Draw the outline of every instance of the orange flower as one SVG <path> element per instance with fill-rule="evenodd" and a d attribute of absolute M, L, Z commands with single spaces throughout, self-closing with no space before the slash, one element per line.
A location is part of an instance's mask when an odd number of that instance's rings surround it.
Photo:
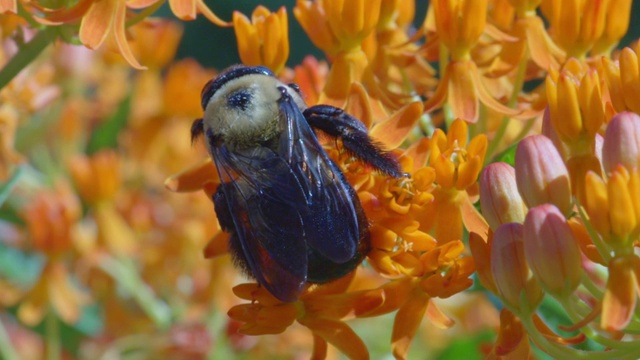
<path fill-rule="evenodd" d="M 481 170 L 487 148 L 487 140 L 485 134 L 480 134 L 469 141 L 467 123 L 461 120 L 454 121 L 446 135 L 442 130 L 438 129 L 434 132 L 431 142 L 431 151 L 429 165 L 435 169 L 436 177 L 435 181 L 438 186 L 433 192 L 436 206 L 435 233 L 439 242 L 444 242 L 461 239 L 463 224 L 462 209 L 470 204 L 466 190 L 475 184 Z"/>
<path fill-rule="evenodd" d="M 602 57 L 602 59 L 607 87 L 610 93 L 610 100 L 616 112 L 629 111 L 640 113 L 640 102 L 636 99 L 640 99 L 640 62 L 638 59 L 637 51 L 627 47 L 620 52 L 619 59 L 617 63 L 607 57 Z"/>
<path fill-rule="evenodd" d="M 73 240 L 72 236 L 74 225 L 79 221 L 81 214 L 81 208 L 78 200 L 68 187 L 60 184 L 55 191 L 42 191 L 37 193 L 34 198 L 22 211 L 22 215 L 26 223 L 28 231 L 32 241 L 32 245 L 35 250 L 40 251 L 51 257 L 57 258 L 71 251 L 73 246 Z"/>
<path fill-rule="evenodd" d="M 375 310 L 385 301 L 384 293 L 381 289 L 350 292 L 344 293 L 354 276 L 347 276 L 343 278 L 321 286 L 315 286 L 308 289 L 293 303 L 282 303 L 261 287 L 256 284 L 242 284 L 234 288 L 234 294 L 246 300 L 251 300 L 251 303 L 238 305 L 229 310 L 228 315 L 233 319 L 243 323 L 239 330 L 243 334 L 257 335 L 262 334 L 275 334 L 283 332 L 295 321 L 308 328 L 314 335 L 314 351 L 313 358 L 325 358 L 326 343 L 332 344 L 350 358 L 368 358 L 368 352 L 362 340 L 343 321 L 354 317 L 363 316 Z"/>
<path fill-rule="evenodd" d="M 50 262 L 45 265 L 42 271 L 39 279 L 33 288 L 29 290 L 19 305 L 17 315 L 20 320 L 31 326 L 35 326 L 41 321 L 45 314 L 50 309 L 54 310 L 59 317 L 65 322 L 69 324 L 74 324 L 79 320 L 83 304 L 87 303 L 88 299 L 86 295 L 79 291 L 73 281 L 69 272 L 63 264 L 58 262 Z"/>
<path fill-rule="evenodd" d="M 586 200 L 583 204 L 591 222 L 596 230 L 612 248 L 615 254 L 627 254 L 640 232 L 640 174 L 636 168 L 631 172 L 619 164 L 610 175 L 606 182 L 593 172 L 586 173 Z"/>
<path fill-rule="evenodd" d="M 543 0 L 541 7 L 553 30 L 553 36 L 558 45 L 564 49 L 569 56 L 582 57 L 598 43 L 601 51 L 611 47 L 625 34 L 629 21 L 631 4 L 630 0 L 614 1 L 575 0 L 563 1 Z"/>
<path fill-rule="evenodd" d="M 78 156 L 69 162 L 70 170 L 81 195 L 85 201 L 93 204 L 110 200 L 114 198 L 116 193 L 120 187 L 120 182 L 119 159 L 115 152 L 111 150 L 104 150 L 97 153 L 91 158 L 84 156 Z"/>
<path fill-rule="evenodd" d="M 44 18 L 36 18 L 41 22 L 47 25 L 58 25 L 72 23 L 80 19 L 79 37 L 81 42 L 90 49 L 98 49 L 106 40 L 115 45 L 117 50 L 131 66 L 137 69 L 145 69 L 134 56 L 127 39 L 127 21 L 132 9 L 154 10 L 163 3 L 158 0 L 81 0 L 71 7 L 63 7 L 56 9 L 42 8 Z M 194 20 L 198 11 L 202 13 L 211 21 L 220 26 L 229 26 L 229 24 L 219 19 L 205 4 L 202 0 L 169 0 L 172 11 L 178 18 Z"/>
<path fill-rule="evenodd" d="M 323 0 L 319 1 L 297 0 L 294 10 L 294 15 L 315 46 L 332 56 L 340 52 L 350 52 L 360 48 L 362 41 L 376 28 L 380 14 L 381 0 L 365 1 Z"/>
<path fill-rule="evenodd" d="M 558 69 L 563 61 L 565 56 L 563 51 L 553 42 L 547 33 L 542 19 L 537 15 L 536 9 L 542 0 L 527 1 L 511 0 L 509 2 L 515 7 L 516 17 L 510 25 L 508 33 L 513 39 L 503 41 L 500 53 L 491 64 L 489 71 L 490 76 L 500 76 L 505 75 L 513 70 L 522 64 L 526 65 L 529 57 L 540 68 L 544 70 L 554 69 Z"/>
<path fill-rule="evenodd" d="M 183 33 L 183 29 L 182 24 L 166 19 L 155 18 L 153 19 L 147 19 L 131 27 L 130 31 L 133 39 L 130 43 L 134 56 L 151 69 L 159 70 L 167 66 L 174 58 Z M 162 43 L 162 47 L 157 45 Z"/>
<path fill-rule="evenodd" d="M 244 64 L 251 66 L 263 65 L 270 68 L 276 75 L 282 70 L 289 55 L 289 47 L 288 24 L 286 8 L 282 6 L 277 13 L 272 13 L 265 7 L 260 5 L 253 11 L 251 21 L 245 16 L 236 10 L 233 14 L 233 20 L 234 28 L 238 44 L 238 51 L 241 59 Z"/>
<path fill-rule="evenodd" d="M 341 107 L 348 95 L 352 83 L 361 81 L 369 65 L 367 57 L 361 48 L 361 43 L 376 27 L 380 14 L 381 0 L 366 1 L 323 0 L 319 1 L 298 0 L 294 9 L 294 15 L 314 44 L 332 58 L 332 66 L 320 102 L 335 105 Z"/>
<path fill-rule="evenodd" d="M 119 167 L 120 161 L 116 153 L 110 150 L 102 150 L 90 158 L 83 156 L 77 156 L 69 164 L 71 174 L 82 197 L 91 205 L 94 217 L 98 227 L 98 241 L 102 244 L 107 246 L 109 250 L 117 254 L 130 254 L 136 243 L 136 237 L 132 230 L 115 208 L 114 204 L 116 194 L 120 188 L 121 183 Z"/>

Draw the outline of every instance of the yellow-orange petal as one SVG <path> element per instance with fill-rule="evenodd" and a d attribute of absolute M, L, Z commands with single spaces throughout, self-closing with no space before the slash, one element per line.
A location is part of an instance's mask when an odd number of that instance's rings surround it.
<path fill-rule="evenodd" d="M 195 0 L 196 6 L 197 11 L 214 24 L 223 27 L 228 27 L 232 26 L 232 22 L 227 22 L 221 19 L 210 10 L 207 6 L 203 0 Z"/>
<path fill-rule="evenodd" d="M 176 192 L 189 192 L 201 190 L 204 183 L 211 182 L 219 184 L 220 180 L 215 165 L 211 159 L 207 158 L 200 163 L 193 165 L 185 170 L 166 179 L 164 185 L 168 190 Z"/>
<path fill-rule="evenodd" d="M 459 118 L 471 123 L 476 123 L 479 115 L 479 109 L 478 92 L 477 87 L 481 84 L 474 83 L 474 79 L 470 73 L 476 68 L 472 61 L 459 61 L 457 62 L 452 62 L 447 66 L 447 70 L 452 72 L 448 89 L 448 100 L 455 118 Z"/>
<path fill-rule="evenodd" d="M 381 142 L 388 149 L 393 149 L 398 147 L 402 144 L 409 134 L 414 128 L 419 119 L 422 115 L 423 111 L 423 104 L 420 102 L 413 102 L 404 106 L 393 114 L 391 117 L 386 120 L 375 125 L 370 132 L 371 137 Z"/>
<path fill-rule="evenodd" d="M 138 245 L 138 238 L 131 227 L 126 222 L 122 216 L 117 212 L 113 204 L 107 203 L 101 203 L 94 207 L 94 211 L 93 215 L 95 219 L 98 230 L 98 241 L 108 249 L 111 253 L 126 256 L 131 255 Z"/>
<path fill-rule="evenodd" d="M 538 66 L 544 70 L 557 69 L 560 67 L 560 63 L 564 62 L 565 55 L 563 50 L 562 50 L 555 44 L 546 31 L 543 21 L 539 16 L 525 18 L 528 23 L 525 27 L 526 31 L 526 38 L 528 42 L 528 48 L 532 59 Z"/>
<path fill-rule="evenodd" d="M 622 93 L 626 106 L 635 113 L 640 113 L 640 102 L 637 101 L 640 99 L 640 66 L 637 54 L 629 48 L 624 48 L 620 54 L 619 62 L 620 72 L 620 78 L 623 91 Z"/>
<path fill-rule="evenodd" d="M 133 9 L 144 9 L 158 2 L 160 0 L 127 0 L 126 3 L 128 8 Z"/>
<path fill-rule="evenodd" d="M 236 35 L 238 52 L 242 62 L 246 65 L 253 66 L 262 65 L 263 63 L 259 51 L 261 47 L 257 28 L 251 24 L 249 19 L 243 14 L 237 11 L 233 11 L 233 18 L 234 30 Z"/>
<path fill-rule="evenodd" d="M 230 235 L 226 232 L 220 231 L 209 241 L 203 250 L 203 255 L 207 259 L 226 254 L 228 253 Z"/>
<path fill-rule="evenodd" d="M 0 0 L 0 14 L 12 13 L 17 14 L 17 0 Z"/>
<path fill-rule="evenodd" d="M 403 359 L 407 357 L 408 350 L 427 309 L 430 299 L 423 291 L 413 291 L 407 300 L 399 309 L 395 317 L 391 339 L 392 353 L 396 359 Z"/>
<path fill-rule="evenodd" d="M 434 301 L 429 301 L 427 306 L 427 310 L 425 315 L 429 322 L 438 328 L 444 330 L 448 329 L 455 325 L 455 321 L 451 318 L 442 312 L 440 308 L 436 305 Z"/>
<path fill-rule="evenodd" d="M 469 239 L 469 247 L 473 257 L 479 279 L 483 286 L 493 293 L 496 293 L 497 291 L 491 272 L 491 241 L 493 236 L 491 233 L 486 241 L 477 233 L 471 232 Z"/>
<path fill-rule="evenodd" d="M 113 28 L 115 40 L 120 53 L 127 62 L 134 68 L 140 70 L 148 69 L 138 62 L 130 48 L 126 33 L 126 15 L 127 9 L 126 2 L 118 1 L 114 13 Z"/>
<path fill-rule="evenodd" d="M 498 333 L 498 337 L 495 344 L 495 355 L 502 356 L 508 355 L 515 351 L 523 340 L 528 343 L 528 338 L 520 320 L 512 312 L 505 308 L 504 307 L 500 313 L 500 330 Z"/>
<path fill-rule="evenodd" d="M 196 17 L 196 0 L 169 0 L 169 5 L 172 12 L 176 17 L 182 20 L 194 20 Z"/>
<path fill-rule="evenodd" d="M 603 300 L 602 307 L 601 326 L 605 329 L 614 331 L 624 329 L 629 323 L 634 313 L 638 295 L 638 275 L 640 272 L 640 259 L 635 255 L 628 255 L 612 259 L 609 264 L 609 277 L 607 281 L 606 290 Z"/>
<path fill-rule="evenodd" d="M 111 27 L 115 20 L 114 18 L 116 9 L 120 1 L 116 0 L 104 0 L 91 3 L 91 6 L 83 17 L 81 23 L 79 34 L 80 41 L 86 46 L 91 49 L 97 49 L 105 40 Z"/>
<path fill-rule="evenodd" d="M 432 111 L 437 108 L 441 107 L 446 100 L 449 92 L 449 85 L 451 74 L 450 76 L 449 66 L 447 66 L 434 93 L 431 98 L 430 98 L 424 102 L 424 112 L 428 113 Z"/>
<path fill-rule="evenodd" d="M 624 239 L 630 234 L 637 225 L 634 207 L 627 183 L 629 179 L 629 175 L 625 168 L 619 166 L 617 170 L 609 178 L 607 184 L 607 194 L 609 201 L 609 215 L 612 233 Z"/>
<path fill-rule="evenodd" d="M 369 355 L 368 351 L 364 343 L 350 327 L 341 321 L 329 320 L 320 318 L 308 317 L 304 317 L 298 320 L 301 324 L 309 328 L 314 334 L 319 336 L 337 348 L 348 357 L 352 359 L 368 359 Z"/>

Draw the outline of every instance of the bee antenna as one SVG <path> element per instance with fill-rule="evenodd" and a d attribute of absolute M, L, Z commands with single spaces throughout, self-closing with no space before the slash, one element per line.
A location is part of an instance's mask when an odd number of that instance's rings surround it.
<path fill-rule="evenodd" d="M 198 137 L 202 135 L 204 131 L 203 119 L 201 118 L 194 120 L 194 121 L 191 128 L 191 139 L 192 145 L 198 138 Z"/>

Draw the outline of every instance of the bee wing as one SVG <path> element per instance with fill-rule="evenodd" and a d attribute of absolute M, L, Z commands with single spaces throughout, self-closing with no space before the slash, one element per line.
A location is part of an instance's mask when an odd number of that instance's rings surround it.
<path fill-rule="evenodd" d="M 267 148 L 260 147 L 241 154 L 229 152 L 224 145 L 212 151 L 222 181 L 221 188 L 243 253 L 250 271 L 255 276 L 256 280 L 281 301 L 295 301 L 307 281 L 307 250 L 304 239 L 304 233 L 298 210 L 300 204 L 304 201 L 298 180 L 289 167 L 276 153 Z"/>
<path fill-rule="evenodd" d="M 323 256 L 336 263 L 343 263 L 352 259 L 356 252 L 360 235 L 358 218 L 354 203 L 355 193 L 336 164 L 332 161 L 319 143 L 314 132 L 308 124 L 304 116 L 286 90 L 281 89 L 282 96 L 279 101 L 282 125 L 284 130 L 279 145 L 279 152 L 297 176 L 304 192 L 306 204 L 305 211 L 300 213 L 304 227 L 307 244 Z"/>

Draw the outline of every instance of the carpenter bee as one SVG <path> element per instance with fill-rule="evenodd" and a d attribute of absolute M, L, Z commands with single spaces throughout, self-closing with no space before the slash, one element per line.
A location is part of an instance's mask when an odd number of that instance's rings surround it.
<path fill-rule="evenodd" d="M 307 283 L 324 283 L 346 275 L 359 264 L 370 250 L 370 237 L 367 219 L 356 194 L 337 165 L 328 156 L 318 141 L 313 128 L 331 137 L 340 139 L 345 151 L 377 170 L 394 177 L 402 176 L 400 165 L 393 155 L 384 151 L 368 137 L 366 127 L 358 120 L 338 108 L 326 105 L 306 106 L 298 85 L 282 83 L 268 68 L 237 65 L 227 69 L 206 84 L 202 91 L 201 102 L 205 117 L 194 121 L 191 131 L 192 142 L 203 134 L 209 152 L 215 163 L 221 182 L 213 197 L 215 211 L 222 229 L 230 234 L 230 251 L 235 263 L 282 302 L 295 302 Z"/>

